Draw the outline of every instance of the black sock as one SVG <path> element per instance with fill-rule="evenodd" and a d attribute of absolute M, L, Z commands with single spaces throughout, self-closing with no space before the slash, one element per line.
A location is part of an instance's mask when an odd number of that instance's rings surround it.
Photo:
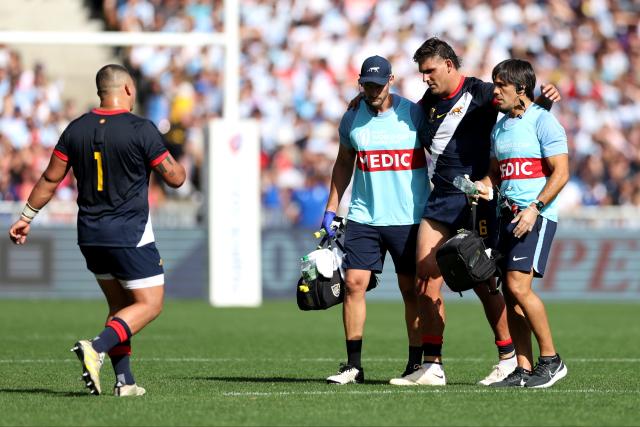
<path fill-rule="evenodd" d="M 128 385 L 135 384 L 135 380 L 130 368 L 130 364 L 131 344 L 129 339 L 127 341 L 119 344 L 114 347 L 108 352 L 116 377 L 116 381 Z"/>
<path fill-rule="evenodd" d="M 117 345 L 126 341 L 132 336 L 131 330 L 124 320 L 115 317 L 107 323 L 105 329 L 92 341 L 92 345 L 95 351 L 102 353 L 107 352 Z"/>
<path fill-rule="evenodd" d="M 551 363 L 557 361 L 559 358 L 558 354 L 557 354 L 553 356 L 540 356 L 540 360 L 546 363 Z"/>
<path fill-rule="evenodd" d="M 360 368 L 361 366 L 361 360 L 362 340 L 346 340 L 346 344 L 348 359 L 348 364 L 355 367 Z"/>
<path fill-rule="evenodd" d="M 422 345 L 423 353 L 425 357 L 430 356 L 434 357 L 438 357 L 442 356 L 443 336 L 426 335 L 426 334 L 422 336 Z"/>
<path fill-rule="evenodd" d="M 409 346 L 409 355 L 408 362 L 409 366 L 420 365 L 422 362 L 422 358 L 423 350 L 422 346 Z"/>

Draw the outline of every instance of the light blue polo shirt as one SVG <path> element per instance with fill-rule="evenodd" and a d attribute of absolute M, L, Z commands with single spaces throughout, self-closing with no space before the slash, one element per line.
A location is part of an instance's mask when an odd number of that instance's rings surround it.
<path fill-rule="evenodd" d="M 551 113 L 535 104 L 531 104 L 521 118 L 511 118 L 506 115 L 495 124 L 491 136 L 491 155 L 497 159 L 500 165 L 501 177 L 501 193 L 506 196 L 523 209 L 536 199 L 547 181 L 551 173 L 544 158 L 568 153 L 567 139 L 564 129 Z M 541 215 L 550 220 L 557 222 L 559 209 L 556 198 L 542 209 Z"/>
<path fill-rule="evenodd" d="M 362 100 L 356 109 L 347 111 L 341 121 L 339 129 L 340 143 L 355 150 L 357 154 L 348 219 L 359 223 L 380 226 L 419 224 L 430 191 L 426 158 L 422 143 L 426 132 L 425 114 L 420 106 L 393 93 L 392 108 L 378 115 Z"/>

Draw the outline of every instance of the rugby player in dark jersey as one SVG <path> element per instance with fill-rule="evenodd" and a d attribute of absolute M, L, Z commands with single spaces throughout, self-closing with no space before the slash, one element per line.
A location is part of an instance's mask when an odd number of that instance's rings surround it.
<path fill-rule="evenodd" d="M 48 203 L 68 171 L 72 169 L 77 182 L 78 192 L 78 243 L 85 258 L 88 269 L 94 274 L 107 300 L 109 310 L 105 329 L 92 340 L 79 340 L 73 348 L 82 364 L 84 381 L 91 393 L 96 395 L 102 392 L 99 375 L 105 353 L 109 353 L 116 376 L 114 394 L 118 396 L 136 396 L 144 394 L 145 390 L 136 384 L 130 369 L 131 338 L 161 313 L 164 295 L 164 277 L 162 260 L 157 250 L 149 215 L 148 188 L 150 173 L 154 169 L 170 187 L 180 187 L 185 179 L 185 169 L 174 160 L 165 147 L 162 136 L 151 121 L 131 114 L 136 98 L 135 83 L 126 68 L 112 64 L 100 69 L 96 76 L 97 93 L 100 99 L 100 106 L 72 121 L 62 134 L 46 169 L 32 191 L 19 220 L 12 225 L 9 231 L 11 240 L 17 244 L 24 244 L 30 231 L 30 224 L 39 211 Z"/>
<path fill-rule="evenodd" d="M 460 61 L 452 48 L 445 42 L 434 37 L 426 41 L 416 52 L 413 58 L 429 87 L 420 102 L 427 117 L 429 131 L 427 148 L 431 156 L 430 176 L 433 188 L 427 203 L 419 231 L 417 249 L 417 265 L 419 302 L 421 317 L 424 363 L 420 369 L 393 383 L 397 385 L 445 385 L 446 381 L 442 364 L 442 349 L 445 320 L 445 310 L 441 290 L 443 280 L 435 259 L 436 249 L 460 228 L 470 227 L 471 219 L 466 195 L 452 185 L 454 177 L 467 174 L 473 180 L 482 179 L 488 171 L 490 155 L 490 133 L 496 121 L 498 112 L 493 103 L 493 83 L 486 83 L 476 78 L 463 76 L 459 71 Z M 480 384 L 487 385 L 503 379 L 516 368 L 515 352 L 506 321 L 505 303 L 502 294 L 490 294 L 488 286 L 482 284 L 474 289 L 482 302 L 486 316 L 494 333 L 500 361 Z M 495 203 L 481 201 L 478 207 L 477 230 L 493 247 L 496 231 Z M 561 98 L 553 85 L 542 85 L 543 95 L 535 101 L 549 109 L 552 102 Z"/>

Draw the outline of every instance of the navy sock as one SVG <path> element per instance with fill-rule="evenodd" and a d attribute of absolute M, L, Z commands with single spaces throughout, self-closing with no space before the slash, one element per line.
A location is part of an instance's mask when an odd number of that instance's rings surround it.
<path fill-rule="evenodd" d="M 513 343 L 511 338 L 509 338 L 509 339 L 501 341 L 500 340 L 496 340 L 495 342 L 498 349 L 499 357 L 501 360 L 507 358 L 507 356 L 512 355 L 515 351 Z"/>
<path fill-rule="evenodd" d="M 361 360 L 362 340 L 346 340 L 346 344 L 348 359 L 348 364 L 359 368 L 361 367 Z"/>
<path fill-rule="evenodd" d="M 130 368 L 130 363 L 131 345 L 130 340 L 125 341 L 125 342 L 118 344 L 108 352 L 116 377 L 116 381 L 128 385 L 135 384 L 135 380 Z"/>
<path fill-rule="evenodd" d="M 115 317 L 106 324 L 105 329 L 92 341 L 92 345 L 95 351 L 102 353 L 107 352 L 117 345 L 126 341 L 132 336 L 131 330 L 124 320 Z"/>

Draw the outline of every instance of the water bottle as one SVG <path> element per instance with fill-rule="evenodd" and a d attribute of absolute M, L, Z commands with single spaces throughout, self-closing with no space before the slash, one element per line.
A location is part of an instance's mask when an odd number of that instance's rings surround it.
<path fill-rule="evenodd" d="M 309 283 L 316 279 L 317 275 L 316 267 L 314 262 L 310 259 L 308 255 L 306 255 L 301 258 L 301 272 L 305 283 Z"/>
<path fill-rule="evenodd" d="M 457 188 L 462 191 L 469 196 L 473 196 L 478 194 L 478 190 L 475 184 L 470 180 L 468 175 L 465 174 L 464 176 L 456 176 L 453 181 L 453 185 Z"/>

